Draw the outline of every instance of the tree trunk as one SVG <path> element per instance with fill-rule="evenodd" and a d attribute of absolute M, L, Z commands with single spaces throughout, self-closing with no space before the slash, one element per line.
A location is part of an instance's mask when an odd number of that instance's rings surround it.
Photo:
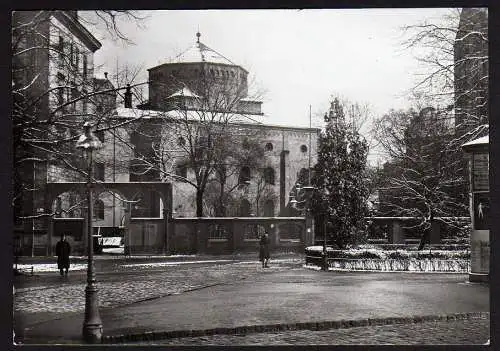
<path fill-rule="evenodd" d="M 203 217 L 203 192 L 198 189 L 196 192 L 196 213 L 197 217 Z"/>
<path fill-rule="evenodd" d="M 429 234 L 430 234 L 429 230 L 425 230 L 422 235 L 420 241 L 418 248 L 418 251 L 424 250 L 423 249 L 425 245 L 429 240 Z"/>

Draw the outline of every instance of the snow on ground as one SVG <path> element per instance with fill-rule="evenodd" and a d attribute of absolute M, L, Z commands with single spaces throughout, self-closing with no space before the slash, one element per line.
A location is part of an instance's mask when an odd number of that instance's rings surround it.
<path fill-rule="evenodd" d="M 33 267 L 33 271 L 34 273 L 39 272 L 58 272 L 57 264 L 56 263 L 50 264 L 44 264 L 36 263 L 34 264 L 18 264 L 17 266 L 18 270 L 31 272 L 31 268 Z M 87 265 L 85 264 L 71 264 L 69 271 L 78 271 L 87 269 Z M 15 265 L 13 265 L 13 268 L 15 268 Z"/>
<path fill-rule="evenodd" d="M 120 254 L 124 255 L 124 248 L 122 247 L 116 247 L 112 248 L 103 248 L 102 251 L 103 253 Z"/>
<path fill-rule="evenodd" d="M 121 266 L 123 267 L 154 267 L 171 266 L 175 266 L 185 264 L 192 264 L 209 263 L 230 262 L 234 261 L 232 260 L 202 260 L 198 261 L 188 261 L 166 262 L 145 263 L 125 264 Z"/>

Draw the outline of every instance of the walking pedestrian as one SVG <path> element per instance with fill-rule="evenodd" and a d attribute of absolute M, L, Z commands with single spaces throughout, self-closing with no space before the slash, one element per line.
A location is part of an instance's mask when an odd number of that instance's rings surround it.
<path fill-rule="evenodd" d="M 69 243 L 66 239 L 66 238 L 65 234 L 63 234 L 60 241 L 56 244 L 56 251 L 58 268 L 62 277 L 63 274 L 67 275 L 69 270 L 70 262 L 69 258 L 71 250 L 71 247 Z M 62 271 L 65 270 L 65 272 Z"/>
<path fill-rule="evenodd" d="M 262 263 L 262 268 L 267 268 L 268 266 L 270 256 L 269 249 L 269 236 L 267 232 L 265 232 L 261 237 L 259 242 L 260 246 L 259 258 Z"/>

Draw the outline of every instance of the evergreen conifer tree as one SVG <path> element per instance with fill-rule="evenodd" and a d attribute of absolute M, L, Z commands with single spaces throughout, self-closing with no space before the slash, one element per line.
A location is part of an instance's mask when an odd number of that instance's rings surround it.
<path fill-rule="evenodd" d="M 366 237 L 366 226 L 365 217 L 368 213 L 367 199 L 369 194 L 365 173 L 368 150 L 368 142 L 352 127 L 352 122 L 346 122 L 342 106 L 337 98 L 331 104 L 329 114 L 325 115 L 325 130 L 321 132 L 319 140 L 318 160 L 314 170 L 314 185 L 316 189 L 313 198 L 313 209 L 316 214 L 316 219 L 319 226 L 327 231 L 328 241 L 334 243 L 341 249 L 361 241 Z"/>

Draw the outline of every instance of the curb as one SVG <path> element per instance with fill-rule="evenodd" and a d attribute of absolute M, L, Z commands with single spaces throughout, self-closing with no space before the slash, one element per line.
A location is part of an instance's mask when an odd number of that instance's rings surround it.
<path fill-rule="evenodd" d="M 352 320 L 346 320 L 311 322 L 288 323 L 280 324 L 254 325 L 246 326 L 213 328 L 209 329 L 191 330 L 156 331 L 133 334 L 111 335 L 102 337 L 102 344 L 118 344 L 122 343 L 161 340 L 188 337 L 195 337 L 215 335 L 228 335 L 258 333 L 267 333 L 300 330 L 307 330 L 316 331 L 334 329 L 400 324 L 407 324 L 440 321 L 447 321 L 477 319 L 489 319 L 491 313 L 487 312 L 469 312 L 467 313 L 458 313 L 446 315 L 435 315 L 400 317 L 378 318 L 372 318 Z"/>

